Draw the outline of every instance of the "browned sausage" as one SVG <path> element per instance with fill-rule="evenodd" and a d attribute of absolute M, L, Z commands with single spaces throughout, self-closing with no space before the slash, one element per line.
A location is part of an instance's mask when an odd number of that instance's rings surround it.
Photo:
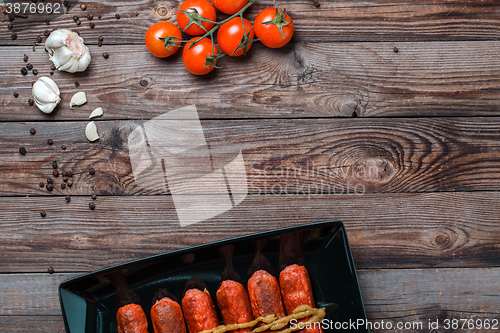
<path fill-rule="evenodd" d="M 197 289 L 189 289 L 186 293 L 182 301 L 182 308 L 188 329 L 190 333 L 196 333 L 217 327 L 220 324 L 210 295 Z"/>
<path fill-rule="evenodd" d="M 180 305 L 178 303 L 167 297 L 164 297 L 156 302 L 151 309 L 151 316 L 153 328 L 155 333 L 186 333 L 186 329 L 182 312 Z"/>
<path fill-rule="evenodd" d="M 248 281 L 248 291 L 252 309 L 255 318 L 272 314 L 275 314 L 278 318 L 285 317 L 285 312 L 281 298 L 280 289 L 276 278 L 264 270 L 257 270 Z"/>
<path fill-rule="evenodd" d="M 118 327 L 118 333 L 148 333 L 148 325 L 146 316 L 141 306 L 136 304 L 129 304 L 123 306 L 118 309 L 116 316 Z"/>
<path fill-rule="evenodd" d="M 301 305 L 308 305 L 314 308 L 315 306 L 310 279 L 306 267 L 294 264 L 286 267 L 279 275 L 279 281 L 284 305 L 287 312 L 290 316 L 294 309 Z M 312 326 L 309 328 L 298 331 L 304 333 L 322 333 L 323 331 L 319 325 L 317 326 Z M 303 321 L 307 321 L 306 317 Z"/>
<path fill-rule="evenodd" d="M 238 324 L 248 322 L 254 319 L 250 302 L 247 292 L 242 284 L 231 280 L 224 280 L 216 294 L 217 302 L 223 318 L 224 324 Z M 233 332 L 237 333 L 244 333 L 251 332 L 250 327 L 245 329 L 240 329 Z"/>

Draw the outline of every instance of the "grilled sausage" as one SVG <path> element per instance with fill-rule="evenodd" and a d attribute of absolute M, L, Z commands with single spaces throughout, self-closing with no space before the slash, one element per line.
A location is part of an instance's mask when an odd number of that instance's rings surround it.
<path fill-rule="evenodd" d="M 129 304 L 123 306 L 118 309 L 116 316 L 118 327 L 118 333 L 148 333 L 148 325 L 146 316 L 141 306 L 136 304 Z"/>
<path fill-rule="evenodd" d="M 180 305 L 178 303 L 167 297 L 164 297 L 156 302 L 151 309 L 151 316 L 153 328 L 155 333 L 186 333 L 186 329 L 182 312 Z"/>
<path fill-rule="evenodd" d="M 257 270 L 248 281 L 248 291 L 252 309 L 255 318 L 272 314 L 276 314 L 277 318 L 281 318 L 285 316 L 285 312 L 281 298 L 280 289 L 276 278 L 264 270 Z"/>
<path fill-rule="evenodd" d="M 224 324 L 238 324 L 248 322 L 254 319 L 252 312 L 252 309 L 248 295 L 243 285 L 237 282 L 230 280 L 224 280 L 216 294 L 217 302 L 223 318 Z M 250 327 L 245 329 L 240 329 L 233 332 L 237 333 L 244 333 L 251 332 Z"/>
<path fill-rule="evenodd" d="M 186 293 L 182 301 L 182 308 L 188 329 L 190 333 L 196 333 L 217 327 L 220 324 L 210 295 L 197 289 L 189 289 Z"/>
<path fill-rule="evenodd" d="M 294 309 L 301 305 L 308 305 L 314 308 L 315 306 L 312 290 L 310 279 L 307 271 L 305 267 L 294 264 L 286 267 L 279 275 L 279 282 L 281 289 L 281 293 L 284 305 L 287 312 L 290 316 Z M 321 327 L 313 327 L 301 330 L 298 332 L 307 333 L 323 333 Z M 307 321 L 307 317 L 300 321 Z"/>

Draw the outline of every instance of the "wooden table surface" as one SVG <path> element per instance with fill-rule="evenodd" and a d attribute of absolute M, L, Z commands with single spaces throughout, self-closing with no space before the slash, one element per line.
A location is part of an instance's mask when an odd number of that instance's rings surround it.
<path fill-rule="evenodd" d="M 246 58 L 221 58 L 221 68 L 206 77 L 195 77 L 184 70 L 180 53 L 167 60 L 153 58 L 142 43 L 146 29 L 161 18 L 156 10 L 164 5 L 168 12 L 163 18 L 175 22 L 175 9 L 181 1 L 138 0 L 134 1 L 103 0 L 86 3 L 85 13 L 77 6 L 51 23 L 25 27 L 19 17 L 13 23 L 17 38 L 13 41 L 4 16 L 0 30 L 0 157 L 0 332 L 63 332 L 64 327 L 57 297 L 57 285 L 63 280 L 112 265 L 184 247 L 274 228 L 339 218 L 346 224 L 368 317 L 373 321 L 425 323 L 423 330 L 394 330 L 401 332 L 430 332 L 428 321 L 451 319 L 500 319 L 500 2 L 496 0 L 371 0 L 320 1 L 280 0 L 295 21 L 295 35 L 289 46 L 271 50 L 256 42 Z M 239 206 L 217 217 L 181 229 L 168 190 L 145 190 L 135 184 L 127 148 L 127 136 L 132 126 L 188 104 L 197 106 L 207 140 L 223 140 L 241 147 L 246 165 L 250 194 Z M 56 71 L 52 77 L 61 89 L 63 101 L 51 116 L 28 104 L 33 79 L 49 75 L 51 65 L 43 45 L 45 29 L 68 28 L 78 30 L 91 50 L 92 63 L 85 73 L 73 74 Z M 74 186 L 60 189 L 61 177 L 54 178 L 54 192 L 38 186 L 52 174 L 52 159 L 57 160 L 59 171 L 72 171 Z M 105 113 L 98 123 L 101 140 L 90 144 L 83 133 L 91 111 L 101 105 Z M 78 91 L 87 92 L 88 104 L 71 110 L 68 99 Z M 272 5 L 270 0 L 259 0 L 245 15 L 252 21 L 260 9 Z M 39 76 L 20 74 L 25 53 Z M 93 14 L 94 30 L 84 15 Z M 24 145 L 28 153 L 22 157 L 17 150 Z M 80 15 L 80 27 L 73 20 L 73 15 Z M 440 327 L 439 332 L 463 331 Z M 101 48 L 97 44 L 100 34 L 105 39 Z M 43 39 L 33 50 L 37 35 Z M 89 202 L 95 202 L 96 210 L 89 210 Z M 301 171 L 284 175 L 280 170 Z M 491 332 L 479 329 L 464 332 Z"/>

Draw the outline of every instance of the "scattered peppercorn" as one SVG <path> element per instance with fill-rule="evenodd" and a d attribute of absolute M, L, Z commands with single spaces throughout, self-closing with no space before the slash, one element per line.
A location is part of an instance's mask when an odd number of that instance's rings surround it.
<path fill-rule="evenodd" d="M 33 65 L 30 63 L 29 62 L 26 66 L 26 67 L 28 70 L 32 70 L 33 69 Z"/>
<path fill-rule="evenodd" d="M 65 189 L 66 187 L 66 183 L 61 183 L 60 187 L 61 185 L 61 189 Z"/>
<path fill-rule="evenodd" d="M 110 58 L 109 57 L 109 55 L 106 51 L 104 54 L 103 52 L 103 57 L 106 59 Z"/>
<path fill-rule="evenodd" d="M 76 23 L 76 21 L 80 19 L 79 18 L 76 14 L 74 17 L 73 15 L 73 19 Z"/>
<path fill-rule="evenodd" d="M 27 62 L 29 58 L 25 53 L 24 55 L 24 59 L 23 57 L 24 62 Z"/>
<path fill-rule="evenodd" d="M 54 177 L 58 177 L 59 175 L 59 171 L 56 169 L 53 170 L 53 175 Z"/>
<path fill-rule="evenodd" d="M 95 175 L 95 170 L 93 168 L 89 168 L 89 174 L 91 175 Z"/>
<path fill-rule="evenodd" d="M 97 197 L 95 193 L 92 193 L 91 196 L 92 199 L 95 200 L 96 200 Z"/>
<path fill-rule="evenodd" d="M 101 47 L 102 45 L 102 41 L 98 41 L 97 45 L 99 46 L 97 47 Z"/>
<path fill-rule="evenodd" d="M 46 185 L 42 182 L 39 182 L 39 187 L 42 188 Z"/>
<path fill-rule="evenodd" d="M 72 187 L 73 183 L 70 179 L 67 183 L 67 186 Z"/>
<path fill-rule="evenodd" d="M 36 46 L 33 46 L 32 49 L 34 53 L 36 50 Z"/>
<path fill-rule="evenodd" d="M 86 6 L 85 4 L 81 4 L 80 7 L 82 11 L 85 11 L 87 7 Z"/>
<path fill-rule="evenodd" d="M 50 31 L 49 30 L 45 30 L 44 33 L 44 35 L 48 37 L 49 35 L 50 37 Z"/>
<path fill-rule="evenodd" d="M 115 13 L 115 18 L 118 19 L 120 19 L 120 15 L 117 13 L 116 15 Z"/>
<path fill-rule="evenodd" d="M 76 22 L 77 25 L 80 25 L 81 23 L 80 19 L 79 21 L 78 19 Z"/>
<path fill-rule="evenodd" d="M 13 95 L 16 99 L 19 95 L 18 92 L 14 92 Z"/>
<path fill-rule="evenodd" d="M 46 20 L 46 25 L 50 25 L 50 21 L 48 20 Z"/>
<path fill-rule="evenodd" d="M 48 139 L 47 142 L 50 146 L 51 145 L 53 144 L 53 140 L 52 139 Z"/>
<path fill-rule="evenodd" d="M 91 29 L 94 29 L 95 25 L 92 21 L 89 25 Z"/>
<path fill-rule="evenodd" d="M 58 167 L 57 161 L 54 160 L 52 163 L 52 167 L 53 169 L 57 169 Z"/>
<path fill-rule="evenodd" d="M 48 178 L 47 180 L 47 184 L 53 184 L 53 182 L 52 178 Z"/>
<path fill-rule="evenodd" d="M 93 15 L 90 13 L 89 12 L 86 16 L 86 17 L 88 20 L 92 20 L 93 19 Z"/>
<path fill-rule="evenodd" d="M 30 134 L 33 135 L 37 134 L 36 133 L 36 129 L 35 128 L 31 128 L 30 130 Z"/>
<path fill-rule="evenodd" d="M 23 75 L 27 75 L 28 72 L 26 68 L 23 67 L 21 70 L 21 74 Z"/>
<path fill-rule="evenodd" d="M 63 145 L 62 144 L 61 149 L 65 150 L 66 149 L 66 145 Z"/>
<path fill-rule="evenodd" d="M 40 212 L 41 217 L 46 217 L 46 212 L 43 210 L 41 211 Z"/>
<path fill-rule="evenodd" d="M 68 180 L 67 174 L 66 176 L 64 172 L 63 174 L 63 182 L 68 182 L 69 178 Z"/>
<path fill-rule="evenodd" d="M 68 177 L 72 177 L 73 175 L 71 171 L 68 171 L 67 174 Z"/>
<path fill-rule="evenodd" d="M 25 155 L 26 154 L 26 150 L 25 147 L 21 147 L 19 148 L 19 152 L 21 155 Z"/>
<path fill-rule="evenodd" d="M 12 40 L 16 40 L 17 38 L 17 34 L 16 33 L 12 33 L 11 36 Z"/>
<path fill-rule="evenodd" d="M 69 7 L 69 1 L 65 0 L 64 2 L 63 0 L 63 6 L 67 8 Z"/>
<path fill-rule="evenodd" d="M 51 77 L 54 73 L 52 70 L 50 73 Z"/>
<path fill-rule="evenodd" d="M 148 81 L 144 79 L 140 80 L 140 85 L 144 87 L 146 87 L 148 83 Z"/>
<path fill-rule="evenodd" d="M 104 39 L 102 35 L 99 35 L 98 37 L 98 41 L 103 41 Z"/>
<path fill-rule="evenodd" d="M 320 5 L 319 1 L 315 1 L 314 5 L 317 7 L 320 7 Z"/>
<path fill-rule="evenodd" d="M 34 100 L 32 99 L 28 99 L 28 104 L 31 106 L 35 105 L 34 104 Z"/>
<path fill-rule="evenodd" d="M 92 210 L 94 210 L 96 206 L 95 207 L 95 203 L 91 202 L 89 204 L 89 208 Z"/>
<path fill-rule="evenodd" d="M 79 87 L 80 85 L 78 81 L 75 81 L 75 87 Z"/>
<path fill-rule="evenodd" d="M 67 177 L 67 172 L 66 171 L 62 171 L 61 174 L 63 177 Z"/>
<path fill-rule="evenodd" d="M 32 73 L 36 76 L 37 74 L 38 76 L 38 70 L 37 69 L 33 69 Z"/>
<path fill-rule="evenodd" d="M 65 195 L 65 200 L 68 204 L 70 202 L 71 198 L 68 194 L 66 197 Z"/>
<path fill-rule="evenodd" d="M 41 36 L 37 36 L 36 42 L 38 43 L 42 43 L 42 37 Z"/>
<path fill-rule="evenodd" d="M 12 24 L 9 23 L 7 27 L 8 27 L 9 30 L 12 30 L 13 28 Z"/>
<path fill-rule="evenodd" d="M 54 71 L 55 69 L 56 71 L 56 66 L 55 65 L 51 65 L 51 68 L 50 69 Z"/>
<path fill-rule="evenodd" d="M 98 18 L 98 19 L 102 19 L 100 18 L 102 17 L 99 13 Z"/>
<path fill-rule="evenodd" d="M 399 51 L 397 47 L 394 47 L 393 50 L 393 52 L 397 53 Z"/>
<path fill-rule="evenodd" d="M 46 187 L 47 190 L 49 191 L 53 191 L 53 185 L 51 184 L 47 184 Z"/>

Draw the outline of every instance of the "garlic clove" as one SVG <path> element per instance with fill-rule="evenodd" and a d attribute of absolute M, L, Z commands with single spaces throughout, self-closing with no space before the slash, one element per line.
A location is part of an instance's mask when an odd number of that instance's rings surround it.
<path fill-rule="evenodd" d="M 102 107 L 99 107 L 97 108 L 93 111 L 89 117 L 89 119 L 102 116 L 103 115 L 103 111 Z"/>
<path fill-rule="evenodd" d="M 61 100 L 60 97 L 60 93 L 59 89 L 57 85 L 51 78 L 47 77 L 40 77 L 33 85 L 32 89 L 32 93 L 35 102 L 37 106 L 42 112 L 47 113 L 51 113 Z"/>
<path fill-rule="evenodd" d="M 52 51 L 49 49 L 58 48 L 64 45 L 64 41 L 65 39 L 72 31 L 68 29 L 59 29 L 54 31 L 53 31 L 46 40 L 45 45 L 46 50 L 50 52 Z"/>
<path fill-rule="evenodd" d="M 95 141 L 99 139 L 99 136 L 97 132 L 97 127 L 94 121 L 88 123 L 85 130 L 85 134 L 88 140 L 91 142 Z"/>
<path fill-rule="evenodd" d="M 70 103 L 70 107 L 72 110 L 74 105 L 79 106 L 84 104 L 88 101 L 87 100 L 85 92 L 77 92 L 71 99 Z"/>

